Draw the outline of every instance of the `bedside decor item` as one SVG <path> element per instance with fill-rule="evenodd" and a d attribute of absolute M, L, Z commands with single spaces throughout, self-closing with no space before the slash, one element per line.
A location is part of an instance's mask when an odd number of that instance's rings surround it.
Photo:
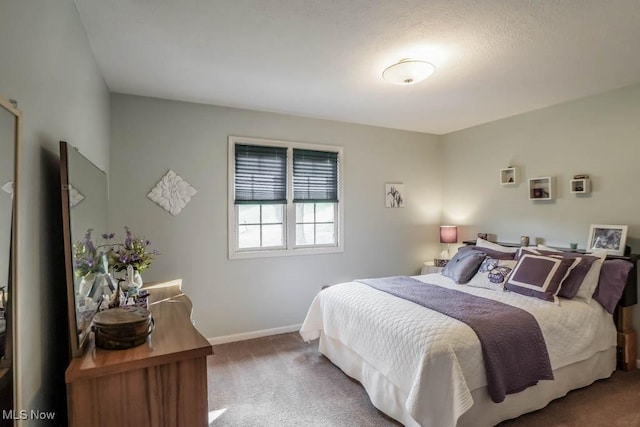
<path fill-rule="evenodd" d="M 405 200 L 403 195 L 404 193 L 404 184 L 398 183 L 386 183 L 385 186 L 385 206 L 388 208 L 400 208 L 404 207 Z"/>
<path fill-rule="evenodd" d="M 150 311 L 139 306 L 133 305 L 106 310 L 98 313 L 94 316 L 92 329 L 95 334 L 95 346 L 101 348 L 111 350 L 122 350 L 138 346 L 144 343 L 153 330 L 154 324 Z"/>
<path fill-rule="evenodd" d="M 525 247 L 529 246 L 529 242 L 530 242 L 529 236 L 521 236 L 521 246 Z"/>
<path fill-rule="evenodd" d="M 434 267 L 445 267 L 448 263 L 449 259 L 438 258 L 434 258 Z"/>
<path fill-rule="evenodd" d="M 180 176 L 170 169 L 160 180 L 156 185 L 147 195 L 147 197 L 175 216 L 179 214 L 184 207 L 189 203 L 191 197 L 197 193 L 196 189 L 192 186 Z"/>
<path fill-rule="evenodd" d="M 587 251 L 603 250 L 607 252 L 608 254 L 622 256 L 624 255 L 627 236 L 628 225 L 613 225 L 591 224 L 587 244 Z"/>
<path fill-rule="evenodd" d="M 447 249 L 441 253 L 441 258 L 450 259 L 450 243 L 457 243 L 458 238 L 457 235 L 457 226 L 447 225 L 441 225 L 439 234 L 440 238 L 440 243 L 447 243 Z"/>

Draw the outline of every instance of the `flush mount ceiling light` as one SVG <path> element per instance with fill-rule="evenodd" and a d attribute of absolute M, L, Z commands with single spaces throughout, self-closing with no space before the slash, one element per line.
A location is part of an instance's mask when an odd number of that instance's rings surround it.
<path fill-rule="evenodd" d="M 383 71 L 382 75 L 385 80 L 391 83 L 401 85 L 408 85 L 417 83 L 431 76 L 435 71 L 435 66 L 428 62 L 419 60 L 407 59 L 402 59 L 397 63 L 390 66 Z"/>

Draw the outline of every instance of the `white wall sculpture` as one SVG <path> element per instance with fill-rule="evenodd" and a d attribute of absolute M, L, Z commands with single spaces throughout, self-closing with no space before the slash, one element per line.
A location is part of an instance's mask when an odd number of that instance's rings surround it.
<path fill-rule="evenodd" d="M 197 193 L 196 189 L 192 186 L 180 176 L 170 169 L 160 180 L 156 185 L 147 195 L 147 197 L 175 216 L 179 214 L 184 207 L 188 204 L 192 196 Z"/>

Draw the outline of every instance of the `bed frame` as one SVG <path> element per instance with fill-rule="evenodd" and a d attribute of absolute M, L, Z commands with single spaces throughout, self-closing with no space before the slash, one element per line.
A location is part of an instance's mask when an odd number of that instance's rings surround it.
<path fill-rule="evenodd" d="M 637 332 L 633 329 L 632 320 L 632 311 L 633 307 L 638 301 L 638 261 L 640 258 L 640 254 L 629 254 L 622 256 L 607 255 L 607 260 L 615 259 L 619 259 L 631 262 L 633 266 L 629 273 L 623 294 L 618 304 L 614 313 L 614 320 L 617 331 L 617 348 L 618 346 L 617 358 L 618 368 L 627 371 L 636 369 L 637 347 Z M 552 247 L 555 249 L 567 252 L 587 253 L 583 250 L 573 250 L 566 248 L 562 248 Z M 499 242 L 494 242 L 500 245 L 508 247 L 520 247 L 520 244 Z M 462 241 L 466 245 L 476 245 L 476 240 Z"/>

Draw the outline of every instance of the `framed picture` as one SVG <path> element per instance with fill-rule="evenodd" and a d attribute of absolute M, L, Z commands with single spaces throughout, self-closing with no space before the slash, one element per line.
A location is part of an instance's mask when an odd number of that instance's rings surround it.
<path fill-rule="evenodd" d="M 603 225 L 597 224 L 595 225 L 591 225 L 587 244 L 587 251 L 600 250 L 606 250 L 608 254 L 621 256 L 624 255 L 628 225 Z"/>
<path fill-rule="evenodd" d="M 385 186 L 385 206 L 388 208 L 400 208 L 404 207 L 405 200 L 404 199 L 404 184 L 394 183 L 386 183 Z"/>

